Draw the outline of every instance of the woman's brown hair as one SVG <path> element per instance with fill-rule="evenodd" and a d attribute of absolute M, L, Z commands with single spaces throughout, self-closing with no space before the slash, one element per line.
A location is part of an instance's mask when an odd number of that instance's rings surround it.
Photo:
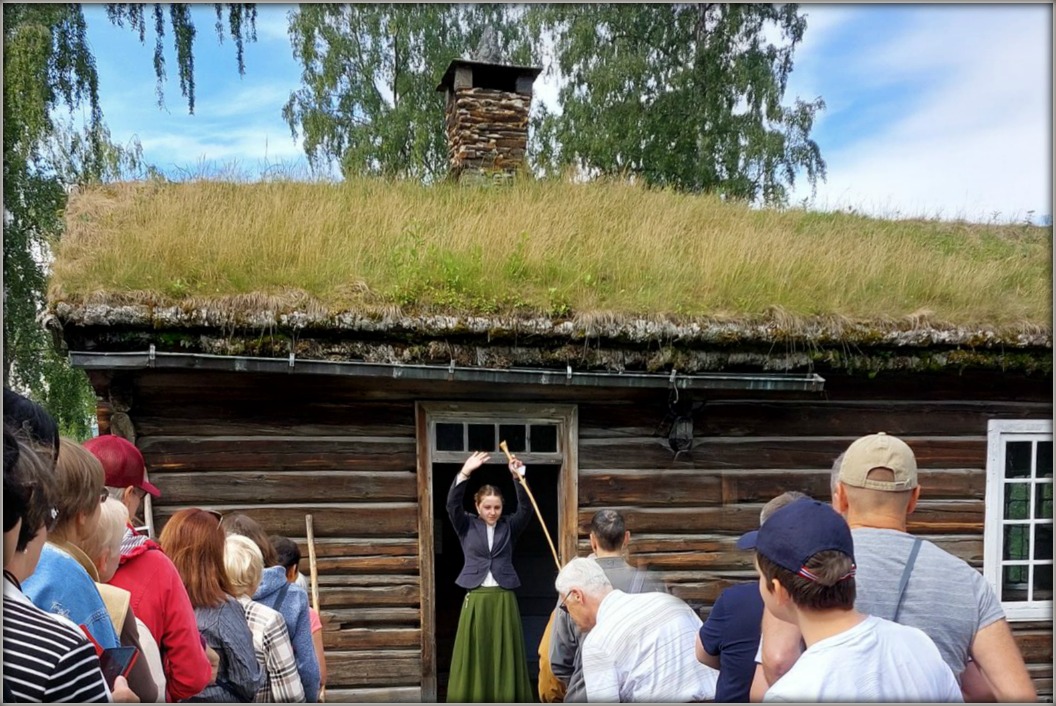
<path fill-rule="evenodd" d="M 191 603 L 195 608 L 220 606 L 233 593 L 227 575 L 224 561 L 225 535 L 215 515 L 197 508 L 188 508 L 175 513 L 165 525 L 159 537 L 159 542 L 163 550 L 176 567 L 188 593 Z"/>
<path fill-rule="evenodd" d="M 278 565 L 277 553 L 269 537 L 260 524 L 250 517 L 242 513 L 233 513 L 222 517 L 221 525 L 227 534 L 237 534 L 247 537 L 257 545 L 261 552 L 265 569 Z"/>
<path fill-rule="evenodd" d="M 501 491 L 497 486 L 486 484 L 480 487 L 474 496 L 474 501 L 475 505 L 480 503 L 485 497 L 492 496 L 498 497 L 504 504 L 504 499 Z"/>
<path fill-rule="evenodd" d="M 57 481 L 56 506 L 58 514 L 55 526 L 51 533 L 60 539 L 68 539 L 71 525 L 79 514 L 91 515 L 100 504 L 101 494 L 105 492 L 105 473 L 100 461 L 80 444 L 63 436 L 60 441 L 60 449 L 55 471 Z"/>

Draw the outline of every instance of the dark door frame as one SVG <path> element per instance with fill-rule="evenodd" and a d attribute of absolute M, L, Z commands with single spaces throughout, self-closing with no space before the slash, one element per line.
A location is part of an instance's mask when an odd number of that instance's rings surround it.
<path fill-rule="evenodd" d="M 437 696 L 436 622 L 435 607 L 434 531 L 432 467 L 435 462 L 463 462 L 467 452 L 435 452 L 435 423 L 438 419 L 465 422 L 557 423 L 558 427 L 558 449 L 561 465 L 558 480 L 558 526 L 554 540 L 562 565 L 575 556 L 578 533 L 578 409 L 576 405 L 564 405 L 521 403 L 452 403 L 418 402 L 415 406 L 417 448 L 418 542 L 420 586 L 422 675 L 421 702 L 434 702 Z M 534 456 L 530 453 L 517 453 L 528 466 L 534 461 L 554 463 L 554 455 Z"/>

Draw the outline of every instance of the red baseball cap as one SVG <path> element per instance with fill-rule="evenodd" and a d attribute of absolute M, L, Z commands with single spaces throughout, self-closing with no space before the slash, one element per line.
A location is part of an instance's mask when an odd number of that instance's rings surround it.
<path fill-rule="evenodd" d="M 110 434 L 95 437 L 84 442 L 83 446 L 99 459 L 105 471 L 105 485 L 109 487 L 122 488 L 133 486 L 141 489 L 155 497 L 160 497 L 161 493 L 157 487 L 145 480 L 145 463 L 142 455 L 136 446 L 124 438 Z"/>

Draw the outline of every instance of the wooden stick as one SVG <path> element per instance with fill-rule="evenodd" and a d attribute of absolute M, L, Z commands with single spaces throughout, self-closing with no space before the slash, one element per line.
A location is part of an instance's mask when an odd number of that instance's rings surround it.
<path fill-rule="evenodd" d="M 316 557 L 314 543 L 313 516 L 309 513 L 306 517 L 306 527 L 308 548 L 310 567 L 310 585 L 313 608 L 318 612 L 319 608 L 318 590 L 317 569 Z"/>
<path fill-rule="evenodd" d="M 555 561 L 558 572 L 561 570 L 561 564 L 557 554 L 556 549 L 536 501 L 526 481 L 525 475 L 517 474 L 520 482 L 524 488 L 532 504 L 538 519 L 541 525 Z M 511 454 L 505 441 L 501 441 L 499 447 L 506 455 L 510 464 L 516 458 Z"/>
<path fill-rule="evenodd" d="M 310 569 L 310 583 L 312 606 L 316 613 L 319 614 L 318 575 L 314 539 L 313 516 L 310 514 L 306 514 L 306 533 L 309 557 Z M 325 702 L 325 685 L 321 685 L 318 696 L 318 701 L 321 703 Z"/>

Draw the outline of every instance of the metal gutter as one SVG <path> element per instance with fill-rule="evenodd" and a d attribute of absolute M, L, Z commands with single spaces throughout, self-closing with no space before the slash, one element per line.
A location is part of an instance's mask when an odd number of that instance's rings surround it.
<path fill-rule="evenodd" d="M 576 372 L 569 366 L 564 370 L 515 368 L 505 369 L 456 366 L 453 361 L 450 365 L 368 363 L 297 359 L 292 352 L 288 358 L 272 358 L 191 353 L 155 352 L 153 344 L 147 352 L 100 352 L 70 351 L 72 366 L 90 370 L 172 369 L 371 377 L 399 379 L 602 387 L 667 388 L 707 390 L 724 389 L 787 392 L 823 392 L 825 380 L 817 374 L 761 373 L 718 373 L 680 374 L 676 371 L 666 374 L 615 372 Z"/>

